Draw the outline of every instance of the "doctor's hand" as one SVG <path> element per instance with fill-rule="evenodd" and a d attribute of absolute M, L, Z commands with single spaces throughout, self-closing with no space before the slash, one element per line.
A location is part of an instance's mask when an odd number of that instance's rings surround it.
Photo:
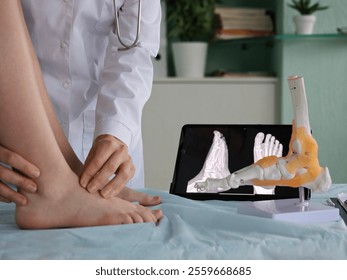
<path fill-rule="evenodd" d="M 86 160 L 84 170 L 80 179 L 80 184 L 90 192 L 94 193 L 100 190 L 101 195 L 106 198 L 119 194 L 129 180 L 133 177 L 135 170 L 132 160 L 128 153 L 127 145 L 112 135 L 100 135 L 95 140 Z M 111 180 L 109 179 L 112 175 L 116 175 Z"/>
<path fill-rule="evenodd" d="M 7 202 L 13 202 L 19 205 L 25 205 L 27 201 L 26 197 L 22 194 L 11 188 L 8 184 L 12 184 L 16 186 L 20 189 L 32 193 L 36 192 L 37 187 L 33 179 L 39 177 L 40 172 L 38 168 L 34 165 L 19 155 L 11 151 L 0 145 L 0 165 L 0 201 Z"/>

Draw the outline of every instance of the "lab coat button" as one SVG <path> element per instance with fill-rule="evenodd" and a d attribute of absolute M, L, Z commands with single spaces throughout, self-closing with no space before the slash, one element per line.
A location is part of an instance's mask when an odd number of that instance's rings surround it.
<path fill-rule="evenodd" d="M 63 50 L 64 49 L 67 47 L 67 44 L 64 42 L 61 42 L 60 46 Z"/>
<path fill-rule="evenodd" d="M 64 81 L 63 84 L 63 88 L 65 89 L 69 88 L 70 84 L 69 81 Z"/>

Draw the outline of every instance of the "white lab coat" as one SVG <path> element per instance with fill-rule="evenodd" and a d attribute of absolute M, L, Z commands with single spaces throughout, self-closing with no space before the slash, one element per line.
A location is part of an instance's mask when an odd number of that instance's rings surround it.
<path fill-rule="evenodd" d="M 135 177 L 129 182 L 129 186 L 135 188 L 144 187 L 143 160 L 141 128 L 141 118 L 143 106 L 150 96 L 153 76 L 151 57 L 158 53 L 160 38 L 160 23 L 161 15 L 160 0 L 143 0 L 140 41 L 139 46 L 128 51 L 118 51 L 122 47 L 113 31 L 115 19 L 112 0 L 22 0 L 23 9 L 29 32 L 39 60 L 48 92 L 52 100 L 58 118 L 69 141 L 80 160 L 84 161 L 92 145 L 93 138 L 102 134 L 112 134 L 127 144 L 136 169 Z M 118 7 L 122 7 L 120 14 L 120 28 L 123 41 L 130 43 L 134 40 L 136 33 L 137 10 L 138 0 L 117 0 Z"/>

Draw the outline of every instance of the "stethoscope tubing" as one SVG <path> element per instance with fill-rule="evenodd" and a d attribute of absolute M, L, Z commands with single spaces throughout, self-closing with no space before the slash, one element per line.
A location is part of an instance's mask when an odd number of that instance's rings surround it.
<path fill-rule="evenodd" d="M 140 31 L 141 27 L 141 8 L 142 0 L 138 0 L 138 8 L 137 23 L 136 36 L 132 44 L 127 44 L 122 40 L 121 35 L 119 21 L 119 11 L 117 8 L 116 0 L 113 0 L 114 11 L 115 15 L 115 29 L 114 31 L 116 34 L 120 43 L 124 48 L 118 49 L 121 50 L 128 50 L 137 46 L 139 42 L 139 38 L 141 30 Z"/>

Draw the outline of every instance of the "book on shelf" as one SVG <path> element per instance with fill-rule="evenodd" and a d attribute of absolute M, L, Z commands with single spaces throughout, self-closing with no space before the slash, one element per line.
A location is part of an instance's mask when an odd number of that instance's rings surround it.
<path fill-rule="evenodd" d="M 275 75 L 273 73 L 261 71 L 248 71 L 244 72 L 232 71 L 218 70 L 211 74 L 215 77 L 228 78 L 242 78 L 255 77 L 253 78 L 260 77 L 258 78 L 265 77 L 275 77 Z"/>
<path fill-rule="evenodd" d="M 273 23 L 270 17 L 262 19 L 255 19 L 239 18 L 241 19 L 230 18 L 222 19 L 221 22 L 221 27 L 224 29 L 243 29 L 264 30 L 273 30 Z"/>
<path fill-rule="evenodd" d="M 243 7 L 220 6 L 216 6 L 214 10 L 217 13 L 225 15 L 237 15 L 256 16 L 260 16 L 268 13 L 269 9 L 263 8 Z"/>
<path fill-rule="evenodd" d="M 221 29 L 223 30 L 217 30 L 215 34 L 215 38 L 218 39 L 224 40 L 235 39 L 240 39 L 245 38 L 256 37 L 271 36 L 276 34 L 272 31 L 266 31 L 246 30 L 234 30 L 236 29 L 231 30 L 227 30 Z"/>
<path fill-rule="evenodd" d="M 234 39 L 250 37 L 267 36 L 273 35 L 275 33 L 274 16 L 273 12 L 267 9 L 261 8 L 244 8 L 222 7 L 215 7 L 215 13 L 218 17 L 216 36 L 217 39 Z"/>
<path fill-rule="evenodd" d="M 238 7 L 234 7 L 216 6 L 214 12 L 223 16 L 229 16 L 254 17 L 266 15 L 269 13 L 269 9 L 262 8 L 258 8 Z"/>

